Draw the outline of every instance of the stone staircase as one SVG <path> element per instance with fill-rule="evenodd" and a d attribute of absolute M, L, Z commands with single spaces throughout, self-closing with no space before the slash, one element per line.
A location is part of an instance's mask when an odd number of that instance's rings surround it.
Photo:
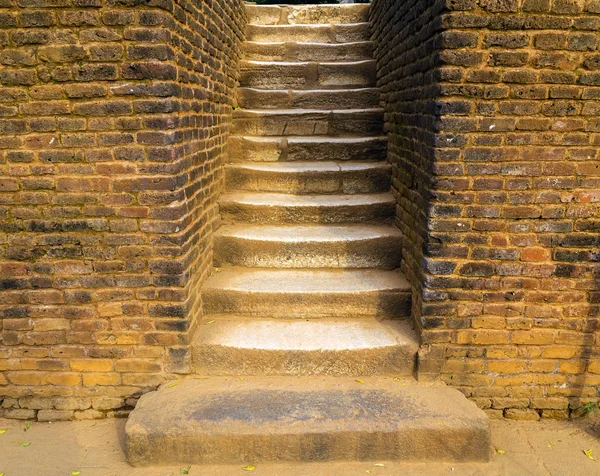
<path fill-rule="evenodd" d="M 226 192 L 219 201 L 223 224 L 214 236 L 214 272 L 202 288 L 204 319 L 199 325 L 191 348 L 196 376 L 143 397 L 127 424 L 127 452 L 131 464 L 204 463 L 253 463 L 262 461 L 356 459 L 422 459 L 483 460 L 488 458 L 489 432 L 486 416 L 458 392 L 445 387 L 419 384 L 413 379 L 419 340 L 409 324 L 411 289 L 399 271 L 403 235 L 393 226 L 395 202 L 390 190 L 391 167 L 386 161 L 386 143 L 367 19 L 368 5 L 320 6 L 248 6 L 249 21 L 239 92 L 239 108 L 234 113 L 229 162 L 225 165 Z"/>

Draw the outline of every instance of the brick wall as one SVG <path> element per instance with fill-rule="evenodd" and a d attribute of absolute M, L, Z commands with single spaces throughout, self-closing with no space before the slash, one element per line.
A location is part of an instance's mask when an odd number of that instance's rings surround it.
<path fill-rule="evenodd" d="M 600 264 L 600 48 L 600 1 L 594 0 L 449 0 L 439 2 L 375 0 L 371 13 L 380 81 L 387 110 L 386 122 L 390 135 L 389 159 L 394 165 L 394 187 L 398 202 L 398 225 L 406 235 L 404 270 L 415 290 L 414 316 L 421 333 L 420 378 L 437 376 L 463 391 L 491 415 L 512 418 L 561 418 L 581 412 L 583 402 L 597 402 L 600 382 Z"/>
<path fill-rule="evenodd" d="M 0 395 L 4 417 L 54 419 L 103 417 L 105 413 L 125 413 L 139 394 L 171 375 L 189 371 L 186 345 L 200 311 L 199 284 L 209 274 L 212 260 L 211 236 L 219 218 L 215 202 L 223 183 L 221 164 L 230 123 L 245 16 L 241 1 L 216 2 L 157 0 L 0 0 Z"/>

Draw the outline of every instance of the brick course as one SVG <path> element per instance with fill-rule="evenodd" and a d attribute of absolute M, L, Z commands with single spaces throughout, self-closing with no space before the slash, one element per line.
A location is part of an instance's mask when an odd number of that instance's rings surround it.
<path fill-rule="evenodd" d="M 156 0 L 0 0 L 0 391 L 4 416 L 50 420 L 126 414 L 139 394 L 159 384 L 164 379 L 189 370 L 188 342 L 201 309 L 198 287 L 211 271 L 213 230 L 219 225 L 216 199 L 223 185 L 222 165 L 230 124 L 246 15 L 241 1 L 215 2 Z"/>
<path fill-rule="evenodd" d="M 600 212 L 600 119 L 600 5 L 599 1 L 567 0 L 409 1 L 375 0 L 371 11 L 379 79 L 386 108 L 386 126 L 389 133 L 389 158 L 395 168 L 393 185 L 398 204 L 397 223 L 405 235 L 403 271 L 414 286 L 414 317 L 421 334 L 419 378 L 438 377 L 460 389 L 493 416 L 530 419 L 563 417 L 579 412 L 583 402 L 597 402 L 600 382 L 600 334 L 598 327 L 600 281 L 598 219 Z"/>

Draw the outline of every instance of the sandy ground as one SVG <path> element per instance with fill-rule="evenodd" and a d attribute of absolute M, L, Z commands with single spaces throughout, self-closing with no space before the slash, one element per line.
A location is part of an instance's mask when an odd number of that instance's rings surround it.
<path fill-rule="evenodd" d="M 492 460 L 488 464 L 458 463 L 401 463 L 381 461 L 292 464 L 258 464 L 252 472 L 243 471 L 242 466 L 191 466 L 188 475 L 316 475 L 320 476 L 343 475 L 487 475 L 575 475 L 579 476 L 600 475 L 600 462 L 587 458 L 583 451 L 593 449 L 592 456 L 600 458 L 600 416 L 593 415 L 585 419 L 573 422 L 559 422 L 553 421 L 529 422 L 492 421 Z M 48 423 L 33 422 L 25 432 L 26 422 L 0 419 L 0 429 L 7 429 L 0 436 L 0 475 L 11 476 L 180 476 L 188 466 L 168 467 L 132 468 L 126 462 L 121 449 L 125 420 L 112 420 Z"/>

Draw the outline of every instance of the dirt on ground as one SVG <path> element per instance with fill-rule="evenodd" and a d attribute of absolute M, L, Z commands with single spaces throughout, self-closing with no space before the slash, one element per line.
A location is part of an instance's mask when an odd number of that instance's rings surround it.
<path fill-rule="evenodd" d="M 575 421 L 542 421 L 538 422 L 492 421 L 492 454 L 490 463 L 404 463 L 381 461 L 312 463 L 260 464 L 249 461 L 246 468 L 240 465 L 216 466 L 184 465 L 173 467 L 132 468 L 126 463 L 122 449 L 125 419 L 72 422 L 42 423 L 0 419 L 0 475 L 9 476 L 129 476 L 232 475 L 324 476 L 347 475 L 460 475 L 530 475 L 577 476 L 600 475 L 600 418 L 594 414 L 587 418 Z"/>

